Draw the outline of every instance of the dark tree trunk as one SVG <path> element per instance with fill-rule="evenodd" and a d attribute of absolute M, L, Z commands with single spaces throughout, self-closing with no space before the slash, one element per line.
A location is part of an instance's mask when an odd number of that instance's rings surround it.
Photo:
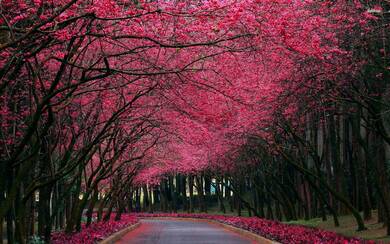
<path fill-rule="evenodd" d="M 140 190 L 141 192 L 140 188 L 137 187 L 135 193 L 135 211 L 137 212 L 141 212 L 141 194 Z"/>
<path fill-rule="evenodd" d="M 208 205 L 210 200 L 211 200 L 211 177 L 207 174 L 205 174 L 204 179 L 204 183 L 205 199 L 205 203 L 206 209 Z"/>
<path fill-rule="evenodd" d="M 272 202 L 268 197 L 267 202 L 267 208 L 266 219 L 273 220 L 274 218 L 274 216 L 272 206 Z"/>
<path fill-rule="evenodd" d="M 174 184 L 174 178 L 175 177 L 171 176 L 169 178 L 169 193 L 171 197 L 171 211 L 175 212 L 176 214 L 177 210 L 177 192 L 176 188 Z"/>
<path fill-rule="evenodd" d="M 207 212 L 207 208 L 205 200 L 204 190 L 202 177 L 200 176 L 195 176 L 195 178 L 197 186 L 198 198 L 200 209 L 201 212 Z"/>
<path fill-rule="evenodd" d="M 220 185 L 220 181 L 221 180 L 217 179 L 215 187 L 217 196 L 218 198 L 219 210 L 224 213 L 226 213 L 226 211 L 223 200 L 223 187 L 221 183 Z"/>
<path fill-rule="evenodd" d="M 189 175 L 188 183 L 189 189 L 189 213 L 193 213 L 194 212 L 194 208 L 193 191 L 194 184 L 193 176 L 191 175 Z"/>
<path fill-rule="evenodd" d="M 98 189 L 99 188 L 95 187 L 87 209 L 86 215 L 87 217 L 87 221 L 86 226 L 88 226 L 92 223 L 93 211 L 97 201 L 98 201 L 98 193 L 99 195 Z"/>
<path fill-rule="evenodd" d="M 147 211 L 149 208 L 149 206 L 150 202 L 148 194 L 148 189 L 147 185 L 143 185 L 142 187 L 143 197 L 143 211 Z"/>
<path fill-rule="evenodd" d="M 185 176 L 183 175 L 181 175 L 180 177 L 180 181 L 181 189 L 180 187 L 181 196 L 183 204 L 183 210 L 186 211 L 187 211 L 189 207 L 188 204 L 186 185 L 187 184 L 186 181 L 187 181 Z"/>
<path fill-rule="evenodd" d="M 45 187 L 40 189 L 39 193 L 38 214 L 38 235 L 42 237 L 47 242 L 51 241 L 50 240 L 51 228 L 51 222 L 50 218 L 51 214 L 50 211 L 51 207 L 50 205 L 51 191 L 51 187 Z"/>

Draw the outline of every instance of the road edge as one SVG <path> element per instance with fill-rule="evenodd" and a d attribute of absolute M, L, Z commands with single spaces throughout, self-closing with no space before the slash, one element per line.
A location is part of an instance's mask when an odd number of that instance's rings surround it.
<path fill-rule="evenodd" d="M 140 226 L 140 225 L 139 221 L 138 223 L 131 225 L 125 228 L 114 233 L 107 238 L 98 243 L 100 244 L 113 244 L 124 236 L 124 235 Z"/>

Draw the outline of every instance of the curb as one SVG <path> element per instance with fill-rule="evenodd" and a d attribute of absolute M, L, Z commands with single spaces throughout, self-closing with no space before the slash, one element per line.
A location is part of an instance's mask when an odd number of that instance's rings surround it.
<path fill-rule="evenodd" d="M 140 223 L 139 222 L 135 224 L 127 227 L 121 230 L 114 233 L 107 238 L 98 243 L 100 244 L 113 244 L 120 239 L 126 234 L 131 231 L 139 227 Z"/>
<path fill-rule="evenodd" d="M 171 217 L 142 217 L 139 219 L 166 219 L 188 221 L 188 220 L 196 222 L 206 222 L 214 224 L 219 226 L 232 232 L 239 234 L 252 240 L 260 244 L 280 244 L 279 242 L 273 241 L 265 238 L 252 232 L 230 225 L 213 220 L 196 218 L 183 218 L 177 217 L 179 218 Z"/>

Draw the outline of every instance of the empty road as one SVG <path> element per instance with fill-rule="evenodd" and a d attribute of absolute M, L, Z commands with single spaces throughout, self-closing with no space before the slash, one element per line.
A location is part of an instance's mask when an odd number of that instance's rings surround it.
<path fill-rule="evenodd" d="M 207 244 L 249 244 L 254 242 L 233 232 L 227 230 L 211 223 L 203 222 L 195 222 L 188 220 L 175 220 L 169 219 L 165 220 L 157 219 L 145 219 L 141 221 L 141 226 L 123 236 L 116 244 Z"/>

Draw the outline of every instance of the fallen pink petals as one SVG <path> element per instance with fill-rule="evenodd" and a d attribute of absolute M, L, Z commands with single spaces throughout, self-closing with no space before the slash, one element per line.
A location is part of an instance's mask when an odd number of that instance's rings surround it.
<path fill-rule="evenodd" d="M 52 244 L 58 244 L 71 243 L 77 244 L 81 243 L 86 244 L 93 244 L 105 239 L 114 233 L 123 229 L 129 226 L 136 224 L 138 220 L 136 216 L 128 214 L 123 214 L 121 220 L 117 221 L 114 220 L 113 216 L 111 220 L 104 222 L 105 221 L 93 223 L 89 227 L 82 226 L 81 232 L 74 233 L 70 234 L 66 234 L 66 233 L 62 231 L 60 232 L 56 232 L 52 234 Z"/>

